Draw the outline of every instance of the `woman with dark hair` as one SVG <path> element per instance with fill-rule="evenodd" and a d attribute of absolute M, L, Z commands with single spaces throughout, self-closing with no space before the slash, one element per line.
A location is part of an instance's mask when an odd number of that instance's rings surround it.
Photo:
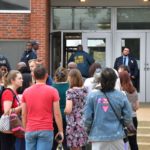
<path fill-rule="evenodd" d="M 70 89 L 66 91 L 66 100 L 67 98 L 65 112 L 67 114 L 66 117 L 67 123 L 66 132 L 67 146 L 72 150 L 81 150 L 82 148 L 83 145 L 84 147 L 87 141 L 87 135 L 83 127 L 82 117 L 83 113 L 83 109 L 85 102 L 85 98 L 87 94 L 86 88 L 83 87 L 83 83 L 82 76 L 79 70 L 77 69 L 71 69 L 68 75 L 68 80 L 70 85 Z"/>
<path fill-rule="evenodd" d="M 100 64 L 95 62 L 95 63 L 92 64 L 89 69 L 89 74 L 90 78 L 87 78 L 84 82 L 84 87 L 86 87 L 89 94 L 90 91 L 91 92 L 95 85 L 95 81 L 96 83 L 95 79 L 98 80 L 96 79 L 100 76 L 101 70 L 101 65 Z"/>
<path fill-rule="evenodd" d="M 131 112 L 131 108 L 127 98 L 123 93 L 117 90 L 114 89 L 117 77 L 113 69 L 109 68 L 105 68 L 101 73 L 101 77 L 99 82 L 101 83 L 101 87 L 102 88 L 93 90 L 87 97 L 87 99 L 84 111 L 84 122 L 85 128 L 88 134 L 88 138 L 89 140 L 92 144 L 92 150 L 124 150 L 124 143 L 123 141 L 124 133 L 123 129 L 122 124 L 119 119 L 122 116 L 124 119 L 124 121 L 127 126 L 131 124 L 132 122 Z"/>
<path fill-rule="evenodd" d="M 131 103 L 132 109 L 132 115 L 133 123 L 136 129 L 137 129 L 138 124 L 136 112 L 139 107 L 138 94 L 134 86 L 133 85 L 128 72 L 126 71 L 122 71 L 124 72 L 120 72 L 119 75 L 122 89 L 126 94 L 130 103 Z M 128 137 L 131 150 L 138 150 L 137 137 L 136 133 L 134 134 L 128 136 Z"/>
<path fill-rule="evenodd" d="M 62 67 L 59 67 L 56 71 L 54 75 L 54 81 L 52 85 L 54 87 L 58 90 L 59 95 L 60 99 L 60 107 L 63 123 L 64 140 L 62 143 L 64 149 L 67 150 L 67 146 L 65 133 L 66 127 L 66 117 L 64 113 L 64 111 L 66 104 L 66 91 L 68 90 L 69 86 L 69 84 L 67 80 L 68 72 L 68 70 Z M 58 132 L 58 130 L 55 120 L 53 124 L 54 126 L 54 138 L 55 136 Z M 53 141 L 53 145 L 52 150 L 56 150 L 58 144 L 56 140 L 54 139 Z"/>

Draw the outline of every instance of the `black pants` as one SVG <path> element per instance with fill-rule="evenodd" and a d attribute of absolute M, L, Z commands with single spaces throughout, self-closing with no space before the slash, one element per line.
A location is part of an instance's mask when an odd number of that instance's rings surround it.
<path fill-rule="evenodd" d="M 15 143 L 16 139 L 14 135 L 10 134 L 8 134 L 0 133 L 0 147 L 1 145 L 0 150 L 15 150 Z"/>
<path fill-rule="evenodd" d="M 129 137 L 128 135 L 129 143 L 131 150 L 138 150 L 137 138 L 137 134 L 130 136 Z M 137 117 L 133 117 L 133 123 L 136 129 L 137 129 L 138 124 Z"/>

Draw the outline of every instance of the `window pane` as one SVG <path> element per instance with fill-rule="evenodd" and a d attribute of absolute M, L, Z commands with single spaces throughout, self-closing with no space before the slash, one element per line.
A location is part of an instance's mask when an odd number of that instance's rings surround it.
<path fill-rule="evenodd" d="M 92 8 L 91 8 L 86 8 L 88 9 L 75 9 L 74 16 L 74 28 L 77 30 L 83 29 L 84 30 L 89 30 L 89 29 L 93 30 L 106 29 L 110 29 L 111 27 L 111 10 L 109 9 Z"/>
<path fill-rule="evenodd" d="M 148 8 L 119 8 L 117 12 L 117 29 L 150 29 L 150 9 Z"/>
<path fill-rule="evenodd" d="M 88 50 L 91 56 L 94 56 L 92 57 L 96 60 L 95 61 L 100 63 L 102 67 L 105 67 L 106 65 L 106 58 L 105 60 L 106 56 L 106 39 L 96 38 L 89 38 L 88 41 Z"/>
<path fill-rule="evenodd" d="M 0 10 L 30 10 L 30 0 L 0 0 Z"/>
<path fill-rule="evenodd" d="M 72 9 L 53 9 L 53 29 L 56 30 L 64 30 L 62 29 L 71 30 L 72 28 Z"/>
<path fill-rule="evenodd" d="M 53 11 L 53 29 L 56 30 L 64 30 L 62 29 L 67 30 L 95 30 L 106 29 L 110 29 L 111 27 L 111 9 L 92 8 L 81 8 L 83 9 L 75 8 L 54 8 Z"/>

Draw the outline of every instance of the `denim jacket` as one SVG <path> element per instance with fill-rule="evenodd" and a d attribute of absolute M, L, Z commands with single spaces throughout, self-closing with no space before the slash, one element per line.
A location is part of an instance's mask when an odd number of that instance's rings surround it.
<path fill-rule="evenodd" d="M 102 91 L 98 90 L 93 90 L 87 97 L 87 99 L 84 110 L 84 116 L 83 114 L 84 120 L 84 125 L 89 135 L 89 141 L 93 142 L 104 141 L 112 141 L 116 140 L 123 139 L 124 135 L 124 133 L 122 125 L 114 113 L 106 97 Z M 125 94 L 117 90 L 112 90 L 114 91 L 106 92 L 106 94 L 109 99 L 111 103 L 111 104 L 115 110 L 115 111 L 119 118 L 121 118 L 121 116 L 123 116 L 125 124 L 128 125 L 131 123 L 132 123 L 132 110 L 127 98 Z"/>

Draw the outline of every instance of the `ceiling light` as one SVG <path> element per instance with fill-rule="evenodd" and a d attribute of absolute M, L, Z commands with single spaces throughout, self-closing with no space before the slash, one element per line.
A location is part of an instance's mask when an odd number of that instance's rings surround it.
<path fill-rule="evenodd" d="M 144 0 L 144 2 L 148 2 L 150 0 Z"/>
<path fill-rule="evenodd" d="M 85 2 L 87 0 L 80 0 L 80 2 Z"/>

